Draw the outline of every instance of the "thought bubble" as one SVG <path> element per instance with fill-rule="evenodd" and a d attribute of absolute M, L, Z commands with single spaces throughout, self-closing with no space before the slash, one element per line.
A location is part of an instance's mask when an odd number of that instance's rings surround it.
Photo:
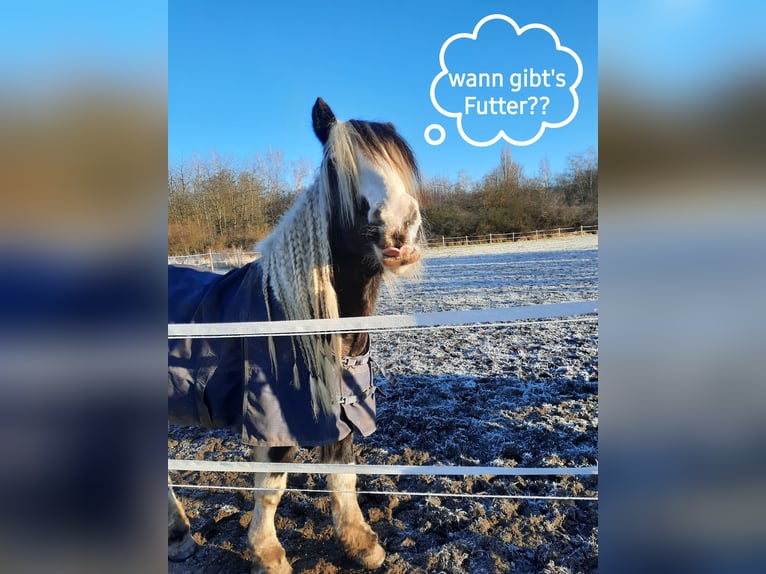
<path fill-rule="evenodd" d="M 464 141 L 478 147 L 490 146 L 502 139 L 513 145 L 526 146 L 538 141 L 546 129 L 560 128 L 570 123 L 577 114 L 579 103 L 577 91 L 583 72 L 581 60 L 573 50 L 562 45 L 557 34 L 547 25 L 536 23 L 520 27 L 509 16 L 494 14 L 480 20 L 471 33 L 458 33 L 447 39 L 442 46 L 439 57 L 441 70 L 431 82 L 430 97 L 435 110 L 447 117 L 455 118 L 457 129 Z M 431 125 L 424 134 L 429 144 L 437 145 L 444 139 L 428 137 Z"/>

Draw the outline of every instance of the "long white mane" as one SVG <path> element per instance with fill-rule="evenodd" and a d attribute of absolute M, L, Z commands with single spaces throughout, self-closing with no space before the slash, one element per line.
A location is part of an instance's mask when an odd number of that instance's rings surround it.
<path fill-rule="evenodd" d="M 299 196 L 274 230 L 259 246 L 263 276 L 262 288 L 271 321 L 271 310 L 268 305 L 269 289 L 283 308 L 287 320 L 339 317 L 338 299 L 332 283 L 332 267 L 329 231 L 332 209 L 339 209 L 344 220 L 351 224 L 354 217 L 355 194 L 359 187 L 359 169 L 356 160 L 361 137 L 350 123 L 338 121 L 331 130 L 318 176 L 311 186 Z M 300 386 L 297 363 L 299 350 L 309 371 L 313 409 L 316 416 L 320 407 L 329 413 L 336 398 L 337 381 L 341 374 L 341 339 L 339 335 L 326 336 L 298 336 L 293 338 L 293 385 Z M 330 157 L 335 165 L 334 174 L 337 179 L 337 196 L 339 205 L 331 204 L 330 194 L 331 176 Z M 269 337 L 269 349 L 274 371 L 277 372 L 274 343 Z"/>

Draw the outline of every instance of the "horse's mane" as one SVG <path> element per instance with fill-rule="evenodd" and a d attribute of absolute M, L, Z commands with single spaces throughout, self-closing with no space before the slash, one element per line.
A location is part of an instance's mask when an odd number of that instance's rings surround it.
<path fill-rule="evenodd" d="M 271 310 L 268 306 L 269 290 L 281 305 L 287 320 L 339 317 L 338 299 L 333 284 L 330 233 L 332 210 L 338 210 L 345 223 L 355 225 L 359 185 L 357 155 L 360 151 L 367 160 L 382 168 L 395 169 L 402 181 L 413 194 L 417 188 L 418 172 L 412 151 L 390 124 L 351 120 L 347 122 L 336 122 L 330 132 L 317 179 L 297 199 L 274 230 L 258 247 L 262 254 L 260 261 L 263 274 L 262 289 L 271 321 Z M 320 407 L 329 413 L 336 398 L 336 381 L 341 375 L 341 338 L 338 334 L 330 336 L 293 336 L 293 385 L 300 386 L 297 362 L 298 348 L 309 372 L 313 407 L 316 416 Z M 277 373 L 273 341 L 269 337 L 269 352 Z"/>

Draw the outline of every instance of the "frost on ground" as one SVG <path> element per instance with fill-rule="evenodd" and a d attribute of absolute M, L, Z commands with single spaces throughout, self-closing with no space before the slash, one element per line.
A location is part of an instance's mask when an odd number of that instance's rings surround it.
<path fill-rule="evenodd" d="M 373 357 L 397 380 L 395 385 L 376 375 L 376 381 L 387 395 L 378 397 L 378 432 L 356 442 L 359 463 L 376 464 L 548 467 L 592 466 L 598 463 L 598 324 L 594 316 L 564 320 L 532 321 L 500 327 L 466 327 L 378 334 L 373 337 Z M 359 491 L 385 491 L 397 494 L 360 494 L 360 504 L 389 554 L 381 571 L 393 573 L 435 572 L 456 573 L 557 573 L 596 572 L 598 559 L 597 501 L 500 499 L 504 495 L 596 496 L 596 477 L 511 477 L 359 476 Z M 378 313 L 389 314 L 498 307 L 597 299 L 597 236 L 581 237 L 432 250 L 426 257 L 422 279 L 383 294 Z M 197 541 L 205 543 L 186 563 L 168 564 L 169 573 L 248 572 L 250 558 L 245 536 L 252 512 L 251 493 L 212 490 L 176 489 L 188 512 Z M 362 572 L 343 556 L 333 538 L 328 495 L 288 491 L 279 507 L 277 531 L 296 572 Z M 215 460 L 242 460 L 249 454 L 234 431 L 170 427 L 168 445 L 170 457 Z M 180 472 L 170 474 L 174 482 L 248 487 L 253 483 L 248 475 Z M 324 489 L 324 476 L 296 475 L 289 477 L 288 488 Z M 297 461 L 316 461 L 315 453 L 303 450 Z M 486 495 L 481 497 L 448 497 L 439 494 Z"/>

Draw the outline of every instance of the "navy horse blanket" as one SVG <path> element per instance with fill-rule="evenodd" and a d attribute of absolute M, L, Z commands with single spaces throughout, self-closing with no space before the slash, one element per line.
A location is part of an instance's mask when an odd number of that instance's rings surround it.
<path fill-rule="evenodd" d="M 375 391 L 368 349 L 362 356 L 344 358 L 342 375 L 337 382 L 337 398 L 330 413 L 321 410 L 316 417 L 313 412 L 308 372 L 295 345 L 300 385 L 293 384 L 293 346 L 289 337 L 274 337 L 278 372 L 274 372 L 266 337 L 234 337 L 203 339 L 169 339 L 168 368 L 169 372 L 168 403 L 170 422 L 182 424 L 200 424 L 209 428 L 231 427 L 241 431 L 243 442 L 256 446 L 318 446 L 336 442 L 355 430 L 365 437 L 375 431 Z M 266 304 L 263 297 L 261 268 L 256 261 L 222 275 L 184 266 L 169 266 L 168 285 L 168 323 L 193 323 L 263 321 L 267 319 Z M 271 320 L 284 320 L 282 306 L 270 295 Z"/>

